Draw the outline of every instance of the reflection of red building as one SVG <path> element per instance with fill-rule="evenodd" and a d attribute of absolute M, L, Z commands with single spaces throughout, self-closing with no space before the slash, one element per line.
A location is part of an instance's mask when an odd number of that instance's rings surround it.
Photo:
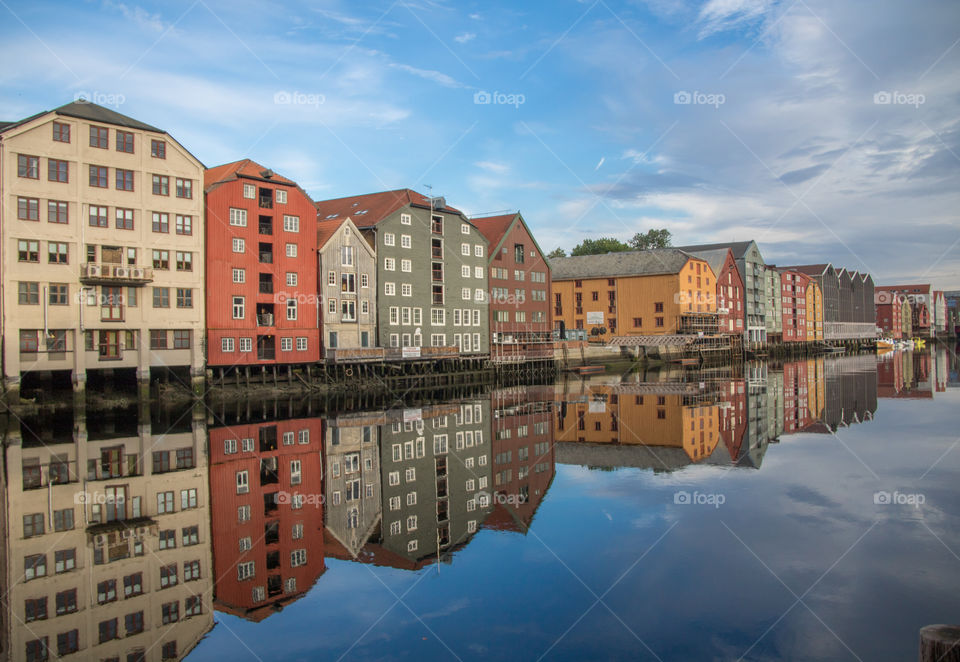
<path fill-rule="evenodd" d="M 802 342 L 807 340 L 807 330 L 806 289 L 811 280 L 809 276 L 799 271 L 781 270 L 782 324 L 784 342 Z M 810 311 L 811 316 L 814 311 Z"/>
<path fill-rule="evenodd" d="M 895 352 L 877 363 L 878 397 L 883 398 L 895 398 L 926 399 L 933 398 L 933 393 L 935 386 L 931 377 L 931 357 L 928 353 L 908 352 Z"/>
<path fill-rule="evenodd" d="M 322 418 L 307 418 L 256 424 L 238 425 L 210 430 L 210 493 L 215 581 L 215 608 L 252 620 L 261 621 L 278 608 L 303 596 L 325 569 L 322 500 Z"/>
<path fill-rule="evenodd" d="M 493 458 L 493 485 L 495 492 L 494 509 L 483 525 L 488 528 L 526 532 L 552 481 L 555 471 L 552 407 L 554 386 L 519 386 L 494 391 L 491 400 L 493 428 L 492 454 Z"/>
<path fill-rule="evenodd" d="M 746 393 L 746 384 L 744 379 L 732 379 L 724 384 L 718 398 L 720 403 L 719 432 L 721 439 L 727 448 L 731 459 L 735 462 L 739 456 L 747 428 Z"/>
<path fill-rule="evenodd" d="M 799 432 L 805 428 L 812 422 L 808 400 L 808 378 L 807 369 L 808 365 L 806 361 L 784 363 L 783 370 L 784 429 L 787 434 Z M 786 327 L 783 333 L 786 337 Z"/>
<path fill-rule="evenodd" d="M 313 203 L 299 185 L 249 160 L 243 160 L 208 169 L 205 174 L 206 210 L 206 317 L 208 332 L 208 365 L 215 366 L 292 364 L 317 362 L 320 357 L 320 335 L 317 326 L 317 302 L 316 211 Z"/>

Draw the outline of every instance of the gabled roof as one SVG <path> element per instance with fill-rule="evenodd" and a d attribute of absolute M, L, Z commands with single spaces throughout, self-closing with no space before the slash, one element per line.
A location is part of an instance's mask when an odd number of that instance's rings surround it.
<path fill-rule="evenodd" d="M 726 262 L 727 256 L 733 254 L 730 248 L 718 248 L 716 249 L 693 250 L 685 249 L 681 249 L 694 256 L 704 260 L 708 263 L 713 271 L 715 276 L 719 279 L 721 270 Z"/>
<path fill-rule="evenodd" d="M 250 159 L 244 159 L 207 169 L 204 175 L 204 185 L 205 189 L 215 185 L 243 178 L 292 186 L 296 186 L 296 183 L 289 179 L 275 173 L 271 170 Z"/>
<path fill-rule="evenodd" d="M 931 290 L 931 284 L 911 284 L 909 285 L 890 285 L 876 286 L 875 290 L 881 291 L 915 293 L 929 294 Z"/>
<path fill-rule="evenodd" d="M 536 247 L 538 254 L 549 270 L 550 264 L 529 227 L 519 211 L 515 214 L 500 215 L 475 218 L 469 220 L 489 242 L 488 257 L 491 262 L 495 258 L 507 236 L 513 229 L 518 222 L 522 224 Z"/>
<path fill-rule="evenodd" d="M 798 265 L 783 267 L 785 269 L 800 272 L 812 276 L 821 276 L 832 266 L 829 262 L 824 264 L 806 265 Z"/>
<path fill-rule="evenodd" d="M 321 201 L 315 203 L 318 214 L 318 220 L 331 220 L 337 218 L 351 217 L 358 228 L 368 228 L 373 227 L 400 208 L 409 205 L 427 209 L 431 208 L 430 198 L 410 189 L 397 189 L 397 190 L 373 193 Z M 462 211 L 446 205 L 435 210 L 444 213 L 451 213 L 463 216 Z"/>
<path fill-rule="evenodd" d="M 0 132 L 6 131 L 10 129 L 52 112 L 62 116 L 78 118 L 90 121 L 157 133 L 166 133 L 165 131 L 99 105 L 85 101 L 81 99 L 61 106 L 51 111 L 44 111 L 18 121 L 0 123 Z"/>
<path fill-rule="evenodd" d="M 748 241 L 705 244 L 681 246 L 675 247 L 688 252 L 696 251 L 711 250 L 728 248 L 732 251 L 735 258 L 738 259 L 742 258 L 752 245 L 755 245 L 755 241 L 749 239 Z"/>
<path fill-rule="evenodd" d="M 318 250 L 322 250 L 325 245 L 348 219 L 344 218 L 341 219 L 334 219 L 326 221 L 318 221 L 317 226 L 317 246 Z"/>
<path fill-rule="evenodd" d="M 488 239 L 490 246 L 490 254 L 493 255 L 500 245 L 508 232 L 513 226 L 515 221 L 520 217 L 520 213 L 515 214 L 499 215 L 476 218 L 472 218 L 471 221 L 484 236 Z"/>
<path fill-rule="evenodd" d="M 550 259 L 553 280 L 560 280 L 629 276 L 675 274 L 679 272 L 692 256 L 684 251 L 673 248 L 642 251 L 633 251 Z"/>

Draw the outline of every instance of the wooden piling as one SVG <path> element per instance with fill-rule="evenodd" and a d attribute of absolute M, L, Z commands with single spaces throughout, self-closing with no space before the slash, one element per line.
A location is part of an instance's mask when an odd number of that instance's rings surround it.
<path fill-rule="evenodd" d="M 938 624 L 926 626 L 920 630 L 919 662 L 960 662 L 960 626 Z"/>

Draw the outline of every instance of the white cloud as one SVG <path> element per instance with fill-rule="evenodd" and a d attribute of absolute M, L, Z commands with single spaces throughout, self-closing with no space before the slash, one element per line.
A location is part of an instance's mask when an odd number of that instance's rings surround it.
<path fill-rule="evenodd" d="M 476 166 L 482 169 L 498 174 L 503 174 L 510 170 L 508 164 L 490 161 L 480 161 L 475 163 Z"/>
<path fill-rule="evenodd" d="M 454 37 L 454 40 L 461 44 L 465 44 L 475 39 L 477 35 L 474 33 L 467 32 Z"/>
<path fill-rule="evenodd" d="M 723 31 L 738 28 L 745 24 L 760 18 L 772 8 L 775 0 L 709 0 L 702 8 L 699 15 L 699 19 L 703 25 L 700 31 L 701 38 Z"/>
<path fill-rule="evenodd" d="M 439 71 L 422 69 L 405 64 L 391 63 L 389 66 L 419 77 L 432 81 L 446 87 L 455 88 L 464 88 L 465 86 L 450 76 Z"/>

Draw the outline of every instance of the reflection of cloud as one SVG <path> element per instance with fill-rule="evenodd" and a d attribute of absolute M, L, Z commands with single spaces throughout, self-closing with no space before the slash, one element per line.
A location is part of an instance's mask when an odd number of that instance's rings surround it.
<path fill-rule="evenodd" d="M 434 618 L 439 618 L 468 608 L 470 604 L 470 600 L 466 598 L 461 598 L 446 604 L 442 608 L 435 611 L 422 613 L 420 616 L 423 620 Z"/>

